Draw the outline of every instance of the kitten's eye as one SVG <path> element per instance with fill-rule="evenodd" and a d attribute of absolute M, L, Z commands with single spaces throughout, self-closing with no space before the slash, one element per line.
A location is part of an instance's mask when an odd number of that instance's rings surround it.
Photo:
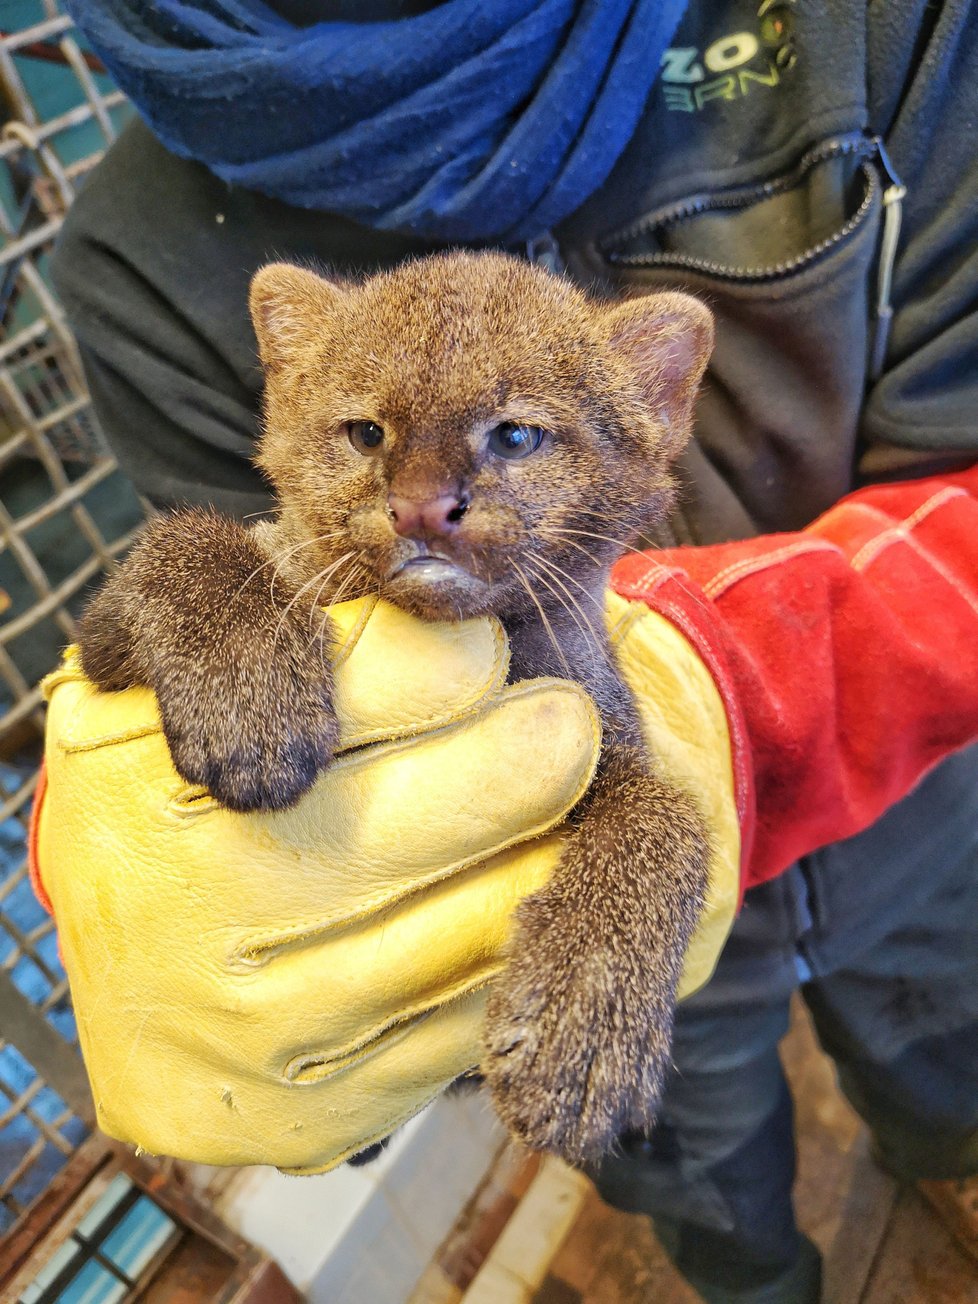
<path fill-rule="evenodd" d="M 503 422 L 490 432 L 488 440 L 488 448 L 490 452 L 499 457 L 511 460 L 521 459 L 529 456 L 539 448 L 543 440 L 545 432 L 538 427 L 507 422 Z"/>
<path fill-rule="evenodd" d="M 384 434 L 383 428 L 374 422 L 366 421 L 352 421 L 347 424 L 348 437 L 353 447 L 364 456 L 377 456 L 383 444 Z"/>

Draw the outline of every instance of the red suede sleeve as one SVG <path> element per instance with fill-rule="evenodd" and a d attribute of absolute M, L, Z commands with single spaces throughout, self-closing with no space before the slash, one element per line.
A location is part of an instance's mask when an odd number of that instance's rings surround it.
<path fill-rule="evenodd" d="M 978 738 L 978 466 L 960 472 L 913 482 L 870 487 L 849 496 L 803 531 L 720 545 L 627 556 L 613 569 L 612 586 L 625 597 L 642 600 L 678 625 L 704 655 L 727 705 L 744 827 L 745 887 L 770 879 L 803 854 L 864 829 L 946 755 Z"/>

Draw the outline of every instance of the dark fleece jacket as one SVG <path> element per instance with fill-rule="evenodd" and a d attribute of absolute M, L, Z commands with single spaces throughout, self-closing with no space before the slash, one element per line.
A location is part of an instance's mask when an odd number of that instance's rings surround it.
<path fill-rule="evenodd" d="M 932 473 L 969 460 L 978 445 L 978 162 L 972 129 L 978 104 L 978 15 L 969 0 L 796 3 L 792 0 L 693 0 L 650 97 L 644 121 L 607 184 L 555 233 L 559 256 L 573 278 L 603 291 L 628 293 L 666 284 L 704 295 L 718 318 L 718 343 L 698 410 L 696 440 L 684 462 L 684 493 L 667 542 L 710 542 L 802 526 L 863 480 Z M 328 214 L 300 210 L 221 183 L 202 166 L 170 156 L 140 123 L 133 123 L 93 175 L 69 215 L 53 272 L 79 340 L 100 420 L 127 473 L 158 504 L 209 501 L 236 516 L 267 506 L 267 493 L 252 462 L 261 380 L 245 291 L 255 268 L 273 258 L 321 261 L 341 271 L 370 270 L 429 248 L 420 240 L 361 229 Z M 895 258 L 884 235 L 886 199 L 895 195 L 894 173 L 906 187 Z M 880 326 L 880 273 L 892 268 L 892 318 L 888 332 Z M 884 351 L 878 376 L 871 374 L 874 346 Z M 889 171 L 873 138 L 885 141 Z"/>

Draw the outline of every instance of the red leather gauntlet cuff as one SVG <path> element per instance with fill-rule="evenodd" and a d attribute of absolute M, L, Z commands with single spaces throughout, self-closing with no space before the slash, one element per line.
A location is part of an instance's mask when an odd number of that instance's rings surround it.
<path fill-rule="evenodd" d="M 773 878 L 802 854 L 863 830 L 906 793 L 944 756 L 978 738 L 978 466 L 955 474 L 861 490 L 849 496 L 803 531 L 717 545 L 627 556 L 613 570 L 612 585 L 622 596 L 643 601 L 679 626 L 709 665 L 728 710 L 743 825 L 745 887 Z"/>

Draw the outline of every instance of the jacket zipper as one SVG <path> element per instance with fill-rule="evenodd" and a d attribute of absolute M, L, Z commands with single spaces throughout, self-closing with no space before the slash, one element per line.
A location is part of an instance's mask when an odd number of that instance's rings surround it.
<path fill-rule="evenodd" d="M 882 196 L 883 212 L 883 227 L 877 271 L 876 311 L 873 341 L 869 364 L 869 377 L 874 380 L 882 374 L 892 322 L 893 311 L 890 299 L 893 270 L 902 222 L 902 202 L 908 191 L 895 171 L 882 140 L 875 137 L 878 161 L 887 183 Z"/>
<path fill-rule="evenodd" d="M 864 159 L 879 158 L 889 180 L 896 181 L 879 139 L 856 133 L 828 140 L 808 150 L 790 173 L 763 183 L 735 188 L 718 195 L 699 195 L 653 212 L 602 241 L 601 250 L 608 262 L 621 267 L 677 267 L 729 280 L 759 281 L 776 278 L 792 272 L 822 256 L 846 239 L 865 219 L 880 189 L 880 181 L 874 169 L 864 169 L 868 188 L 859 208 L 837 232 L 791 259 L 763 267 L 734 267 L 691 255 L 671 253 L 627 254 L 618 252 L 610 246 L 650 233 L 659 227 L 685 220 L 702 213 L 743 208 L 796 187 L 813 166 L 833 158 L 854 154 Z"/>
<path fill-rule="evenodd" d="M 902 202 L 908 192 L 895 170 L 881 137 L 852 134 L 831 139 L 807 151 L 788 175 L 757 185 L 735 188 L 718 196 L 698 196 L 663 208 L 614 233 L 599 245 L 606 260 L 615 265 L 640 267 L 659 266 L 679 267 L 726 279 L 759 281 L 783 276 L 820 258 L 851 235 L 864 220 L 881 185 L 875 170 L 866 167 L 867 191 L 858 209 L 839 231 L 792 259 L 765 268 L 734 268 L 689 255 L 617 253 L 608 246 L 638 237 L 668 223 L 680 221 L 704 212 L 744 207 L 796 187 L 811 168 L 824 161 L 853 153 L 867 162 L 875 158 L 885 183 L 882 195 L 883 223 L 877 271 L 875 315 L 868 371 L 871 379 L 879 378 L 883 370 L 893 315 L 891 300 L 892 277 L 902 222 Z M 527 258 L 557 275 L 564 275 L 565 268 L 559 245 L 552 232 L 547 231 L 525 245 Z"/>
<path fill-rule="evenodd" d="M 558 242 L 550 230 L 546 230 L 536 237 L 526 242 L 525 249 L 525 255 L 528 261 L 543 268 L 555 275 L 564 276 L 566 269 Z"/>

